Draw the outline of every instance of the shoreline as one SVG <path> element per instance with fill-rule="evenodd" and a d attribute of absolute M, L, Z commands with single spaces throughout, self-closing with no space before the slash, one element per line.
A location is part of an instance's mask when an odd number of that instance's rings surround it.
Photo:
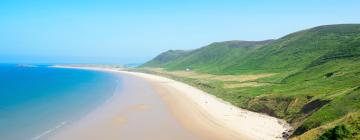
<path fill-rule="evenodd" d="M 147 81 L 165 103 L 170 112 L 183 127 L 195 134 L 197 134 L 206 139 L 284 139 L 282 133 L 290 129 L 292 127 L 283 120 L 279 119 L 263 114 L 250 111 L 236 107 L 210 94 L 204 92 L 196 88 L 180 82 L 160 76 L 143 73 L 124 71 L 114 68 L 94 67 L 54 66 L 60 68 L 70 68 L 101 71 L 128 75 L 140 78 Z"/>

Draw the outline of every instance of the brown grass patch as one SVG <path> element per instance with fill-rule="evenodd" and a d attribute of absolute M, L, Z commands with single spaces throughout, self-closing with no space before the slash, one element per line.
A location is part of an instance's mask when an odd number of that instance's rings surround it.
<path fill-rule="evenodd" d="M 244 83 L 236 83 L 228 84 L 224 84 L 224 88 L 235 88 L 250 87 L 255 87 L 268 85 L 270 84 L 263 83 L 251 82 L 248 82 Z"/>
<path fill-rule="evenodd" d="M 172 71 L 170 72 L 165 70 L 161 68 L 151 68 L 147 70 L 149 70 L 157 72 L 157 73 L 170 75 L 182 77 L 198 79 L 205 80 L 216 80 L 225 82 L 234 81 L 239 82 L 252 81 L 261 78 L 269 77 L 274 75 L 276 74 L 271 73 L 261 74 L 243 75 L 217 75 L 201 73 L 196 72 L 192 71 Z M 251 82 L 247 83 L 249 84 L 238 84 L 238 86 L 251 86 L 258 85 L 258 84 Z"/>

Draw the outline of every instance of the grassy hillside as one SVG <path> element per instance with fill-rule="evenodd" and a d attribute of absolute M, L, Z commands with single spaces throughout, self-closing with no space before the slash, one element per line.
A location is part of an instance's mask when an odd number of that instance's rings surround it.
<path fill-rule="evenodd" d="M 276 40 L 254 42 L 248 41 L 233 41 L 214 43 L 196 50 L 176 52 L 167 52 L 170 59 L 162 60 L 157 57 L 143 66 L 163 68 L 161 71 L 147 68 L 143 70 L 171 77 L 188 83 L 226 100 L 240 107 L 285 119 L 296 128 L 291 138 L 298 139 L 330 139 L 335 137 L 352 139 L 360 137 L 359 126 L 360 102 L 360 25 L 356 24 L 330 25 L 317 27 L 293 33 Z M 191 68 L 191 75 L 181 71 L 187 68 Z M 244 79 L 244 77 L 258 77 L 251 79 Z M 262 77 L 258 75 L 269 75 Z"/>
<path fill-rule="evenodd" d="M 146 63 L 141 66 L 150 66 L 155 67 L 153 66 L 160 67 L 164 66 L 168 63 L 173 63 L 171 62 L 179 58 L 185 57 L 191 51 L 175 50 L 170 50 L 165 52 L 164 52 L 159 55 L 153 59 L 153 60 Z"/>
<path fill-rule="evenodd" d="M 219 66 L 221 66 L 225 63 L 238 59 L 238 57 L 244 57 L 255 49 L 263 46 L 271 42 L 273 40 L 267 40 L 265 41 L 230 41 L 214 43 L 196 50 L 188 51 L 168 51 L 161 54 L 152 60 L 144 64 L 143 66 L 150 67 L 165 67 L 172 70 L 176 70 L 178 69 L 183 70 L 188 68 L 192 69 L 195 68 L 198 70 L 205 72 L 211 72 L 216 71 L 220 72 L 221 70 Z"/>

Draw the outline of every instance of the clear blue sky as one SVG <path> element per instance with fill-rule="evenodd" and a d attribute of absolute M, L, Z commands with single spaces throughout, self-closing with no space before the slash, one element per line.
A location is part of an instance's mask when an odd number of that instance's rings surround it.
<path fill-rule="evenodd" d="M 110 1 L 102 0 L 83 0 L 79 1 L 73 0 L 1 0 L 0 5 L 0 62 L 13 63 L 126 63 L 143 62 L 155 56 L 159 53 L 171 49 L 191 49 L 200 47 L 216 41 L 235 40 L 261 40 L 278 38 L 292 32 L 324 24 L 355 23 L 360 23 L 360 0 L 250 0 L 246 1 L 236 0 L 147 0 Z"/>

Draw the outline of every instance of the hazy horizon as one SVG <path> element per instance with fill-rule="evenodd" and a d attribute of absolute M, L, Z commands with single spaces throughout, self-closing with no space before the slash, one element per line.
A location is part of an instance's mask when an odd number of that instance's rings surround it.
<path fill-rule="evenodd" d="M 353 23 L 360 23 L 358 15 L 360 2 L 355 0 L 341 1 L 333 0 L 313 1 L 309 0 L 298 2 L 281 0 L 265 1 L 257 0 L 249 2 L 230 0 L 224 1 L 206 0 L 194 1 L 164 1 L 156 0 L 151 2 L 142 0 L 130 1 L 98 1 L 94 0 L 88 1 L 29 1 L 14 0 L 0 2 L 0 63 L 107 63 L 116 64 L 139 63 L 145 62 L 162 52 L 171 49 L 194 49 L 214 42 L 232 40 L 260 40 L 275 39 L 296 31 L 322 25 Z"/>

